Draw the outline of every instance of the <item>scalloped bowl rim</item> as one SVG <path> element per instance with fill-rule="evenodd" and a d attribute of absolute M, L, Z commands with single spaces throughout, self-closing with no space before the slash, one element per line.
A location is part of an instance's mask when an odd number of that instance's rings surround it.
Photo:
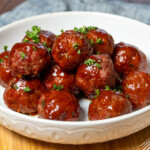
<path fill-rule="evenodd" d="M 4 108 L 3 106 L 0 106 L 0 109 L 3 111 L 13 115 L 14 116 L 21 117 L 26 120 L 31 120 L 37 122 L 39 122 L 45 124 L 55 124 L 60 123 L 58 124 L 68 126 L 72 125 L 79 126 L 84 126 L 99 125 L 113 123 L 128 119 L 142 114 L 150 110 L 150 105 L 145 107 L 141 109 L 140 109 L 128 114 L 112 118 L 102 120 L 90 121 L 66 121 L 50 120 L 46 119 L 36 118 L 23 114 L 13 111 L 12 110 L 8 108 Z M 127 21 L 133 22 L 134 23 L 138 23 L 139 25 L 146 26 L 144 27 L 149 29 L 147 30 L 150 30 L 150 26 L 139 21 L 135 20 L 125 17 L 117 15 L 106 13 L 97 12 L 93 12 L 75 11 L 71 12 L 67 11 L 69 12 L 62 12 L 48 13 L 40 15 L 38 15 L 30 17 L 16 21 L 5 26 L 0 28 L 0 32 L 8 29 L 9 28 L 17 25 L 24 22 L 25 21 L 34 20 L 34 19 L 46 16 L 53 15 L 69 15 L 82 13 L 83 14 L 92 14 L 97 15 L 110 16 L 114 18 L 121 19 L 121 20 L 123 19 Z"/>

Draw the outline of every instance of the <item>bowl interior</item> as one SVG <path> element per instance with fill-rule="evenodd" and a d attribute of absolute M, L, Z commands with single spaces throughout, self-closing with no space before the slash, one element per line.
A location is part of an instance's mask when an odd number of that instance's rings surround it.
<path fill-rule="evenodd" d="M 62 29 L 67 30 L 72 29 L 75 27 L 80 27 L 84 25 L 87 26 L 96 26 L 105 30 L 112 35 L 115 41 L 115 43 L 122 41 L 136 46 L 146 54 L 149 63 L 150 59 L 150 43 L 149 39 L 150 31 L 150 27 L 142 23 L 126 18 L 113 15 L 100 13 L 86 12 L 72 12 L 70 13 L 55 13 L 47 14 L 29 18 L 6 26 L 0 29 L 0 52 L 4 51 L 3 50 L 3 46 L 8 44 L 8 49 L 10 50 L 14 43 L 19 42 L 22 40 L 25 34 L 26 30 L 31 29 L 32 25 L 37 25 L 41 27 L 41 28 L 45 30 L 49 30 L 55 33 L 56 34 L 61 34 L 60 30 Z M 88 114 L 88 106 L 90 102 L 89 100 L 81 99 L 80 100 L 81 110 L 80 121 L 87 121 L 88 119 L 87 112 Z M 5 107 L 3 108 L 8 109 L 6 105 L 4 104 L 3 97 L 4 88 L 0 86 L 0 106 Z"/>

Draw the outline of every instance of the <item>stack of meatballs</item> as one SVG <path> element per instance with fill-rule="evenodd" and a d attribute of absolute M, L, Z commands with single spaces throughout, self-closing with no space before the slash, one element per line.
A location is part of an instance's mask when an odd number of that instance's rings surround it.
<path fill-rule="evenodd" d="M 61 30 L 61 34 L 57 36 L 52 32 L 44 30 L 37 26 L 33 26 L 31 31 L 28 30 L 22 42 L 14 44 L 10 51 L 7 50 L 7 46 L 4 46 L 4 51 L 0 55 L 0 84 L 6 88 L 3 96 L 5 104 L 12 110 L 25 114 L 32 115 L 38 113 L 38 117 L 53 120 L 75 121 L 79 120 L 80 108 L 78 100 L 78 95 L 82 95 L 90 100 L 88 111 L 89 120 L 100 120 L 115 117 L 126 114 L 143 107 L 147 106 L 150 101 L 150 74 L 147 70 L 147 60 L 145 54 L 136 47 L 122 42 L 115 45 L 113 37 L 104 30 L 93 26 L 77 28 L 65 31 Z"/>

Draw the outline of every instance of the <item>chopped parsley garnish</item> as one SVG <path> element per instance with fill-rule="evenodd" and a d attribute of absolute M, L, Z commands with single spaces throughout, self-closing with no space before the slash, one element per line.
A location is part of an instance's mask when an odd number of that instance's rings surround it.
<path fill-rule="evenodd" d="M 96 61 L 92 59 L 88 58 L 90 59 L 84 61 L 84 64 L 87 65 L 92 66 L 90 65 L 95 65 L 99 68 L 101 68 L 101 66 L 98 62 L 97 64 Z M 98 61 L 99 63 L 99 60 Z"/>
<path fill-rule="evenodd" d="M 87 27 L 84 26 L 80 28 L 74 27 L 74 31 L 76 32 L 80 32 L 84 34 L 87 34 L 90 30 L 94 30 L 98 28 L 96 27 L 91 26 Z"/>
<path fill-rule="evenodd" d="M 28 42 L 30 41 L 26 38 L 22 41 L 26 43 L 27 42 Z"/>
<path fill-rule="evenodd" d="M 74 43 L 73 45 L 74 49 L 78 49 L 79 44 L 78 43 Z"/>
<path fill-rule="evenodd" d="M 99 38 L 96 40 L 96 43 L 101 44 L 104 42 Z"/>
<path fill-rule="evenodd" d="M 15 84 L 14 87 L 17 91 L 18 87 L 17 84 L 16 86 Z"/>
<path fill-rule="evenodd" d="M 32 40 L 33 38 L 33 42 L 38 43 L 40 42 L 38 33 L 41 31 L 41 28 L 37 26 L 33 26 L 32 29 L 32 31 L 28 31 L 30 30 L 26 31 L 27 37 L 31 38 Z"/>
<path fill-rule="evenodd" d="M 99 68 L 101 68 L 101 65 L 97 63 L 94 64 Z"/>
<path fill-rule="evenodd" d="M 92 104 L 92 101 L 89 103 Z"/>
<path fill-rule="evenodd" d="M 4 58 L 8 58 L 7 54 L 5 57 L 4 55 Z"/>
<path fill-rule="evenodd" d="M 91 45 L 95 44 L 94 43 L 93 39 L 91 39 L 90 42 Z"/>
<path fill-rule="evenodd" d="M 70 57 L 66 54 L 65 53 L 66 58 L 68 58 Z"/>
<path fill-rule="evenodd" d="M 65 32 L 63 31 L 65 30 L 61 29 L 61 33 Z"/>
<path fill-rule="evenodd" d="M 21 57 L 22 61 L 26 56 L 23 52 L 20 52 Z"/>
<path fill-rule="evenodd" d="M 101 60 L 98 60 L 98 62 L 101 62 Z"/>
<path fill-rule="evenodd" d="M 26 92 L 30 92 L 31 90 L 27 85 L 23 91 Z"/>
<path fill-rule="evenodd" d="M 77 52 L 77 54 L 81 54 L 81 50 L 79 49 Z"/>
<path fill-rule="evenodd" d="M 82 39 L 82 35 L 81 37 L 78 39 Z"/>
<path fill-rule="evenodd" d="M 33 48 L 36 52 L 36 47 L 34 46 L 33 47 Z"/>
<path fill-rule="evenodd" d="M 128 98 L 129 98 L 129 95 L 124 95 Z"/>
<path fill-rule="evenodd" d="M 53 89 L 57 90 L 58 91 L 62 90 L 63 88 L 63 86 L 59 85 L 58 86 L 55 84 L 53 84 Z"/>
<path fill-rule="evenodd" d="M 107 91 L 111 89 L 110 88 L 109 86 L 105 86 L 105 90 Z"/>
<path fill-rule="evenodd" d="M 3 59 L 0 59 L 0 63 L 4 62 L 3 61 Z"/>
<path fill-rule="evenodd" d="M 42 100 L 41 103 L 43 108 L 45 108 L 45 100 Z"/>
<path fill-rule="evenodd" d="M 84 64 L 87 65 L 91 66 L 92 65 L 97 61 L 94 60 L 89 58 L 89 59 L 84 61 Z"/>
<path fill-rule="evenodd" d="M 95 90 L 96 95 L 93 97 L 95 98 L 99 96 L 100 92 L 100 90 L 98 89 Z"/>
<path fill-rule="evenodd" d="M 56 35 L 56 39 L 58 36 L 60 35 Z"/>
<path fill-rule="evenodd" d="M 99 50 L 97 53 L 98 54 L 100 54 Z"/>
<path fill-rule="evenodd" d="M 7 51 L 8 47 L 9 46 L 4 45 L 6 46 L 3 47 L 4 51 Z"/>
<path fill-rule="evenodd" d="M 49 53 L 50 51 L 51 53 L 52 49 L 48 47 L 47 49 Z"/>
<path fill-rule="evenodd" d="M 46 48 L 47 46 L 46 42 L 43 42 L 43 44 Z"/>

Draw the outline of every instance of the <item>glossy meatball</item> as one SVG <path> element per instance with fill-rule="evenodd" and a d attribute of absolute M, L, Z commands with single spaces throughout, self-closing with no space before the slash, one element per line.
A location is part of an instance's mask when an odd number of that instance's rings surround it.
<path fill-rule="evenodd" d="M 73 121 L 74 121 L 78 120 L 79 116 L 79 104 L 77 99 L 71 94 L 66 91 L 62 90 L 59 91 L 55 90 L 49 90 L 51 91 L 47 91 L 41 95 L 41 96 L 38 103 L 38 114 L 40 118 L 43 118 L 53 120 Z"/>
<path fill-rule="evenodd" d="M 123 94 L 118 92 L 110 91 L 110 90 L 108 91 L 102 90 L 97 98 L 93 99 L 91 104 L 89 105 L 89 109 L 88 113 L 90 121 L 91 120 L 98 120 L 111 118 L 119 116 L 132 112 L 132 105 L 128 98 Z"/>
<path fill-rule="evenodd" d="M 78 32 L 76 32 L 72 30 L 68 30 L 60 35 L 55 41 L 53 46 L 52 53 L 51 53 L 54 60 L 59 66 L 62 70 L 67 71 L 73 70 L 77 68 L 82 61 L 87 57 L 92 54 L 93 50 L 90 44 L 88 38 L 87 40 L 86 36 Z"/>
<path fill-rule="evenodd" d="M 40 40 L 40 43 L 44 44 L 46 47 L 52 49 L 53 44 L 56 38 L 55 34 L 49 31 L 45 30 L 42 30 L 38 32 L 38 37 L 39 35 L 38 39 Z M 24 42 L 29 41 L 33 42 L 35 41 L 27 36 L 29 35 L 26 35 L 23 40 Z"/>
<path fill-rule="evenodd" d="M 97 54 L 95 53 L 100 54 L 107 54 L 111 56 L 112 56 L 114 49 L 114 41 L 112 36 L 104 30 L 102 29 L 97 28 L 95 29 L 90 30 L 87 34 L 87 36 L 90 40 L 91 41 L 91 45 L 92 45 L 94 49 L 94 53 Z"/>
<path fill-rule="evenodd" d="M 32 114 L 37 112 L 38 99 L 40 98 L 42 92 L 44 92 L 45 88 L 43 84 L 39 79 L 25 80 L 17 78 L 13 78 L 9 83 L 5 91 L 3 96 L 5 104 L 11 109 L 18 112 L 28 114 Z"/>
<path fill-rule="evenodd" d="M 78 86 L 77 88 L 75 81 L 76 83 L 76 74 L 74 73 L 69 73 L 62 71 L 58 65 L 54 65 L 56 66 L 53 66 L 53 68 L 49 70 L 44 79 L 44 82 L 47 88 L 49 89 L 53 89 L 53 85 L 56 84 L 57 86 L 60 85 L 64 87 L 62 88 L 69 92 L 73 94 L 77 94 L 75 95 L 79 94 L 79 91 Z"/>
<path fill-rule="evenodd" d="M 95 94 L 95 90 L 98 89 L 102 89 L 106 87 L 104 86 L 114 87 L 118 76 L 114 69 L 114 68 L 112 60 L 109 55 L 105 54 L 100 54 L 102 55 L 92 55 L 81 64 L 77 71 L 76 78 L 76 82 L 78 87 L 90 98 Z"/>
<path fill-rule="evenodd" d="M 6 87 L 8 83 L 11 79 L 12 77 L 9 64 L 9 58 L 10 52 L 8 51 L 4 51 L 6 52 L 2 52 L 0 55 L 0 85 L 3 85 L 1 86 Z"/>
<path fill-rule="evenodd" d="M 129 72 L 141 69 L 146 69 L 147 67 L 147 60 L 145 54 L 137 48 L 131 45 L 123 43 L 124 42 L 119 42 L 121 43 L 116 44 L 115 48 L 114 61 L 114 65 L 115 69 L 118 73 L 122 75 L 122 77 L 125 77 Z"/>
<path fill-rule="evenodd" d="M 40 43 L 34 44 L 36 43 L 17 43 L 12 47 L 10 55 L 10 64 L 11 70 L 13 75 L 18 77 L 27 76 L 33 77 L 38 76 L 38 75 L 44 68 L 50 64 L 51 60 L 51 58 L 47 51 L 47 49 Z"/>
<path fill-rule="evenodd" d="M 142 71 L 140 70 L 138 71 L 134 71 L 129 73 L 124 79 L 122 83 L 123 91 L 125 94 L 129 95 L 130 98 L 133 105 L 133 108 L 136 109 L 142 108 L 146 106 L 150 101 L 150 72 L 146 71 Z"/>

